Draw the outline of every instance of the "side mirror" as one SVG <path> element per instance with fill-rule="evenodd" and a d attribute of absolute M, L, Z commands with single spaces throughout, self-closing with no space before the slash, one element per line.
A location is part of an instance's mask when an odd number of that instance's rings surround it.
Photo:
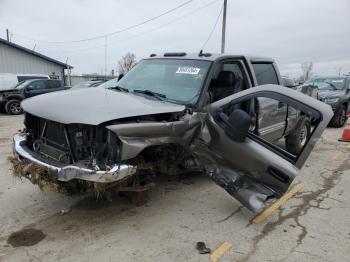
<path fill-rule="evenodd" d="M 125 74 L 119 74 L 118 77 L 118 81 L 125 76 L 123 75 Z"/>
<path fill-rule="evenodd" d="M 239 109 L 234 110 L 228 118 L 226 114 L 220 112 L 220 118 L 224 121 L 226 125 L 225 130 L 226 135 L 227 135 L 233 140 L 236 142 L 244 142 L 246 137 L 248 134 L 249 128 L 251 123 L 251 119 L 248 113 L 240 109 Z"/>

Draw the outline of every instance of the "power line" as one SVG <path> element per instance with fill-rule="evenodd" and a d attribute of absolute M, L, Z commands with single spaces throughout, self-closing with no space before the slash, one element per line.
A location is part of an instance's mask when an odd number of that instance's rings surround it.
<path fill-rule="evenodd" d="M 21 34 L 14 33 L 16 36 L 30 40 L 38 42 L 54 44 L 76 43 L 80 42 L 84 42 L 106 37 L 121 33 L 135 28 L 157 19 L 185 6 L 194 1 L 195 0 L 190 0 L 188 1 L 183 3 L 161 14 L 154 17 L 148 19 L 144 21 L 118 30 L 110 33 L 96 36 L 82 39 L 66 41 L 49 41 L 37 39 L 32 38 L 20 35 Z"/>
<path fill-rule="evenodd" d="M 218 23 L 220 17 L 224 8 L 224 5 L 222 5 L 222 9 L 221 7 L 219 14 L 216 19 L 215 23 L 208 37 L 201 48 L 201 50 L 203 50 L 205 46 L 208 42 L 212 36 L 212 34 L 213 34 Z"/>
<path fill-rule="evenodd" d="M 184 15 L 174 19 L 164 24 L 157 27 L 132 36 L 121 40 L 122 41 L 114 42 L 110 42 L 108 45 L 109 47 L 118 44 L 122 43 L 131 39 L 133 39 L 142 36 L 160 29 L 164 27 L 179 21 L 183 19 L 208 7 L 221 0 L 214 0 Z M 99 48 L 105 47 L 105 45 L 99 45 L 97 46 L 96 46 L 80 49 L 53 52 L 49 51 L 41 51 L 53 54 L 70 53 L 75 52 L 86 51 Z"/>

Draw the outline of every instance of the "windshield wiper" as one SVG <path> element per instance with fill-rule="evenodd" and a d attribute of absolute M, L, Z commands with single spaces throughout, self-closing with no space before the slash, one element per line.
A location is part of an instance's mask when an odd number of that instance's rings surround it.
<path fill-rule="evenodd" d="M 324 82 L 326 83 L 332 87 L 334 89 L 332 90 L 337 90 L 336 86 L 330 82 L 326 81 Z"/>
<path fill-rule="evenodd" d="M 125 92 L 129 92 L 130 91 L 126 88 L 120 87 L 121 86 L 117 86 L 113 87 L 110 87 L 106 89 L 121 91 Z"/>
<path fill-rule="evenodd" d="M 139 93 L 154 97 L 158 99 L 159 100 L 164 100 L 166 97 L 166 95 L 159 93 L 149 90 L 142 90 L 134 89 L 134 93 Z"/>

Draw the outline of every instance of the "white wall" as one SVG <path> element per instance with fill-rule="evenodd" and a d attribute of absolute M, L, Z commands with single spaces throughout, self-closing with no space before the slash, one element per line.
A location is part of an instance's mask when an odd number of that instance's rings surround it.
<path fill-rule="evenodd" d="M 62 72 L 63 67 L 60 66 L 33 55 L 12 47 L 8 46 L 4 44 L 0 43 L 0 73 L 16 73 L 39 74 L 43 74 L 50 75 L 54 72 L 61 79 L 63 79 Z"/>

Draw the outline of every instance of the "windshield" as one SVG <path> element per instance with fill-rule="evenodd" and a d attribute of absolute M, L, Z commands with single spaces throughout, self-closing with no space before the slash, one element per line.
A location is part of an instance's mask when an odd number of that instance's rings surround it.
<path fill-rule="evenodd" d="M 178 59 L 151 59 L 147 60 L 143 60 L 138 64 L 120 80 L 113 79 L 100 86 L 104 88 L 120 87 L 130 92 L 147 90 L 159 94 L 164 95 L 164 100 L 171 100 L 183 103 L 192 103 L 196 101 L 199 95 L 203 83 L 210 66 L 211 62 L 207 61 Z"/>
<path fill-rule="evenodd" d="M 14 88 L 16 89 L 20 89 L 24 88 L 24 86 L 29 82 L 27 81 L 21 81 L 23 82 L 19 82 Z"/>
<path fill-rule="evenodd" d="M 345 79 L 343 78 L 338 78 L 340 77 L 336 78 L 322 78 L 310 80 L 306 81 L 303 85 L 304 86 L 311 86 L 309 85 L 315 86 L 320 90 L 342 90 L 345 86 Z"/>

